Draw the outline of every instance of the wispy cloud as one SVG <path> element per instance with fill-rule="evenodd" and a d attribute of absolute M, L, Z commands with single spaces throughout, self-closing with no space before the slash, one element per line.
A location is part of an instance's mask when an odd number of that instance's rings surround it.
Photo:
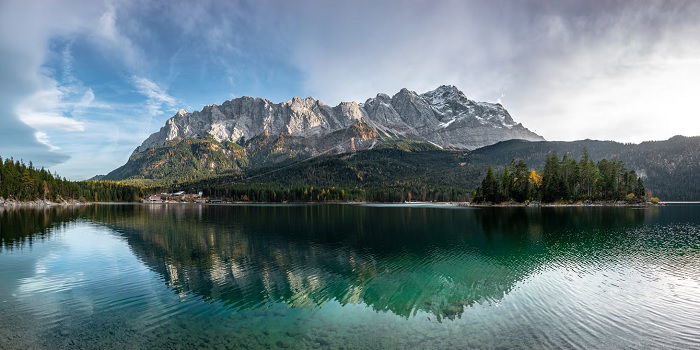
<path fill-rule="evenodd" d="M 131 39 L 122 33 L 118 26 L 118 14 L 117 9 L 114 4 L 108 2 L 106 10 L 100 15 L 94 30 L 89 37 L 92 38 L 94 43 L 109 54 L 113 55 L 122 60 L 125 64 L 133 69 L 138 69 L 142 67 L 145 61 L 141 49 L 133 43 Z"/>
<path fill-rule="evenodd" d="M 55 113 L 30 112 L 21 112 L 21 120 L 31 126 L 38 129 L 55 128 L 70 131 L 85 131 L 84 123 Z"/>
<path fill-rule="evenodd" d="M 169 95 L 164 89 L 154 82 L 146 78 L 142 77 L 134 76 L 132 80 L 136 90 L 147 98 L 146 105 L 149 115 L 154 116 L 159 115 L 173 108 L 178 102 L 175 98 Z"/>
<path fill-rule="evenodd" d="M 38 131 L 34 134 L 37 141 L 49 147 L 50 150 L 53 151 L 60 149 L 60 148 L 51 144 L 48 136 L 45 132 Z"/>
<path fill-rule="evenodd" d="M 84 125 L 81 121 L 65 116 L 63 111 L 76 103 L 70 102 L 65 100 L 65 92 L 60 89 L 56 81 L 45 76 L 42 84 L 42 88 L 23 100 L 17 108 L 17 113 L 22 121 L 36 129 L 39 129 L 45 132 L 48 129 L 59 129 L 69 131 L 84 131 Z"/>
<path fill-rule="evenodd" d="M 663 139 L 677 134 L 700 135 L 700 119 L 690 117 L 698 108 L 696 95 L 700 88 L 700 71 L 694 63 L 700 58 L 700 1 L 652 1 L 644 3 L 625 1 L 446 1 L 442 2 L 408 1 L 399 7 L 393 2 L 357 1 L 343 3 L 295 2 L 293 6 L 284 7 L 280 20 L 285 29 L 279 31 L 292 46 L 291 60 L 303 72 L 304 86 L 308 93 L 332 103 L 347 99 L 362 100 L 379 92 L 391 93 L 403 87 L 423 92 L 440 84 L 455 84 L 476 100 L 501 101 L 515 118 L 550 139 L 602 138 L 636 142 L 648 139 Z"/>

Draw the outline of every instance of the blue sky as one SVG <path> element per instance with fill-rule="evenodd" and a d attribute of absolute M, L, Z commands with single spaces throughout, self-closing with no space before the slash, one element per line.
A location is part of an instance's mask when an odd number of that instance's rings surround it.
<path fill-rule="evenodd" d="M 277 102 L 296 96 L 314 96 L 332 105 L 343 100 L 363 101 L 379 92 L 393 93 L 404 87 L 421 93 L 442 84 L 455 84 L 474 100 L 501 101 L 516 120 L 551 140 L 608 139 L 629 142 L 667 138 L 676 134 L 700 135 L 699 103 L 700 77 L 700 3 L 696 1 L 600 2 L 562 1 L 294 1 L 157 1 L 105 0 L 31 1 L 5 0 L 0 7 L 0 155 L 31 160 L 74 180 L 106 173 L 124 163 L 135 148 L 179 109 L 200 110 L 203 106 L 244 95 L 265 97 Z"/>

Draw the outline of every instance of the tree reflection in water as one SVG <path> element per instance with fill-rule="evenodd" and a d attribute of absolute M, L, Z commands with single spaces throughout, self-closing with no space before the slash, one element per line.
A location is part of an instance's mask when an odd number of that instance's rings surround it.
<path fill-rule="evenodd" d="M 209 300 L 222 302 L 234 309 L 255 309 L 282 302 L 292 307 L 314 307 L 330 300 L 346 303 L 362 303 L 378 311 L 388 311 L 408 318 L 420 310 L 442 318 L 455 318 L 474 302 L 495 302 L 510 292 L 520 280 L 562 257 L 584 259 L 600 254 L 623 253 L 624 247 L 634 241 L 634 237 L 624 236 L 622 228 L 639 225 L 654 217 L 658 209 L 634 210 L 627 208 L 516 208 L 448 209 L 400 207 L 372 207 L 353 205 L 200 206 L 178 205 L 128 205 L 124 206 L 92 206 L 81 213 L 90 220 L 107 225 L 126 238 L 133 252 L 151 269 L 158 272 L 170 287 L 184 298 L 193 293 Z"/>

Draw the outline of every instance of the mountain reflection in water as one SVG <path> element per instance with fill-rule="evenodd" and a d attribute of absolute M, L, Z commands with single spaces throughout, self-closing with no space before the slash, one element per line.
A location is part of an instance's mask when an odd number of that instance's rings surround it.
<path fill-rule="evenodd" d="M 26 230 L 26 237 L 33 237 L 54 222 L 68 222 L 81 218 L 107 226 L 125 238 L 134 254 L 152 270 L 160 274 L 167 285 L 184 299 L 193 294 L 208 300 L 221 302 L 235 310 L 263 308 L 281 302 L 293 307 L 315 307 L 331 300 L 344 304 L 362 303 L 378 311 L 387 311 L 408 318 L 419 312 L 433 313 L 438 319 L 459 317 L 465 309 L 476 302 L 498 302 L 522 280 L 547 265 L 564 261 L 573 267 L 572 260 L 581 263 L 603 257 L 609 261 L 622 259 L 632 245 L 650 243 L 634 237 L 634 227 L 656 220 L 658 208 L 635 210 L 627 208 L 528 208 L 438 209 L 427 207 L 371 207 L 356 205 L 197 206 L 189 205 L 97 205 L 78 209 L 41 211 L 20 216 L 2 215 L 2 220 L 22 221 L 23 225 L 1 225 Z M 23 243 L 21 232 L 2 232 L 3 245 L 10 247 Z"/>

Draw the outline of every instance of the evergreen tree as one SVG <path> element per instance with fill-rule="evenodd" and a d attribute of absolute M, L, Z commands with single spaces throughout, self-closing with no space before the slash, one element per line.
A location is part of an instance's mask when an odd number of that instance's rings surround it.
<path fill-rule="evenodd" d="M 543 201 L 552 202 L 561 199 L 561 187 L 560 166 L 557 154 L 555 152 L 547 155 L 542 173 L 542 195 Z"/>
<path fill-rule="evenodd" d="M 513 191 L 513 199 L 518 202 L 523 202 L 530 198 L 530 194 L 529 173 L 527 165 L 522 159 L 515 164 L 514 169 L 513 182 L 514 180 Z"/>
<path fill-rule="evenodd" d="M 500 197 L 503 201 L 507 201 L 511 199 L 513 194 L 513 175 L 510 170 L 510 169 L 507 165 L 503 170 L 500 177 L 501 178 L 500 185 Z"/>
<path fill-rule="evenodd" d="M 643 182 L 641 178 L 638 178 L 636 182 L 634 193 L 637 199 L 642 199 L 646 196 L 645 189 Z"/>
<path fill-rule="evenodd" d="M 560 192 L 562 197 L 564 198 L 579 199 L 579 167 L 576 161 L 569 157 L 568 154 L 565 154 L 561 162 L 561 175 L 560 184 L 561 188 Z"/>
<path fill-rule="evenodd" d="M 481 187 L 483 195 L 484 201 L 490 202 L 494 203 L 499 201 L 499 189 L 498 182 L 494 174 L 493 168 L 490 165 L 487 170 L 487 173 L 485 177 L 482 182 Z"/>
<path fill-rule="evenodd" d="M 599 181 L 599 172 L 597 168 L 595 163 L 591 160 L 587 151 L 585 151 L 579 163 L 580 175 L 580 193 L 579 197 L 583 199 L 589 199 L 593 198 L 595 189 Z"/>

